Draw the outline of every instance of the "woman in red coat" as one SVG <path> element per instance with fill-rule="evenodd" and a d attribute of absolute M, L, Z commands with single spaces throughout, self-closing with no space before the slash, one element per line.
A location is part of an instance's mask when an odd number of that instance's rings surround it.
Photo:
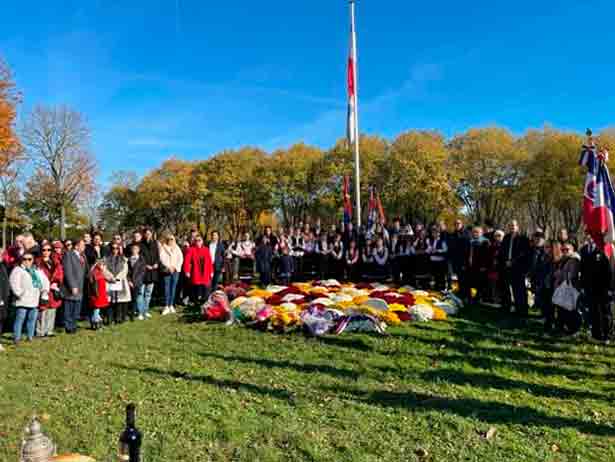
<path fill-rule="evenodd" d="M 187 280 L 190 281 L 192 288 L 192 302 L 196 304 L 203 302 L 207 299 L 213 271 L 213 267 L 210 252 L 208 247 L 204 245 L 203 238 L 197 235 L 194 245 L 188 248 L 184 261 L 183 269 Z"/>
<path fill-rule="evenodd" d="M 42 271 L 50 282 L 50 289 L 47 299 L 41 298 L 39 305 L 39 315 L 37 321 L 37 336 L 43 337 L 48 336 L 53 336 L 55 324 L 56 310 L 61 306 L 62 302 L 59 290 L 63 283 L 64 274 L 61 262 L 53 257 L 53 250 L 50 244 L 44 244 L 42 250 L 42 256 L 36 259 L 36 265 L 40 271 Z"/>

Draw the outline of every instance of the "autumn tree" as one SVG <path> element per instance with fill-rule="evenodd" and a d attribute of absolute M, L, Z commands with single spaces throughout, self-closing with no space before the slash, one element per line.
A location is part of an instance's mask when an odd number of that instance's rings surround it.
<path fill-rule="evenodd" d="M 271 193 L 270 176 L 257 175 L 262 171 L 261 167 L 267 160 L 266 154 L 262 151 L 255 148 L 246 147 L 238 150 L 225 151 L 212 157 L 206 161 L 199 163 L 195 168 L 194 175 L 200 175 L 206 183 L 202 186 L 205 192 L 202 196 L 204 219 L 213 216 L 219 218 L 226 217 L 223 224 L 231 233 L 237 233 L 242 227 L 255 228 L 262 213 L 271 209 Z"/>
<path fill-rule="evenodd" d="M 32 113 L 24 125 L 22 139 L 26 151 L 34 163 L 36 170 L 35 181 L 44 182 L 50 205 L 59 209 L 59 222 L 60 236 L 63 240 L 66 236 L 66 212 L 68 207 L 76 206 L 93 187 L 96 163 L 89 151 L 90 134 L 81 114 L 66 107 L 53 107 L 49 108 L 38 106 Z"/>
<path fill-rule="evenodd" d="M 519 183 L 521 172 L 521 162 L 527 157 L 523 147 L 518 144 L 512 134 L 507 130 L 496 127 L 471 129 L 464 134 L 457 136 L 450 141 L 449 146 L 450 156 L 447 167 L 455 178 L 454 183 L 458 196 L 462 200 L 468 215 L 475 223 L 483 223 L 488 220 L 498 223 L 502 222 L 510 211 L 512 206 L 511 193 L 515 191 Z"/>
<path fill-rule="evenodd" d="M 378 164 L 378 178 L 376 182 L 380 187 L 383 204 L 387 212 L 405 217 L 410 221 L 430 222 L 436 219 L 444 212 L 457 212 L 460 205 L 451 184 L 451 179 L 445 167 L 448 154 L 443 136 L 437 132 L 417 131 L 411 131 L 400 135 L 392 144 L 386 156 Z"/>
<path fill-rule="evenodd" d="M 9 153 L 20 151 L 19 141 L 14 129 L 14 125 L 16 117 L 16 107 L 20 99 L 13 80 L 11 71 L 6 63 L 0 59 L 0 152 Z"/>
<path fill-rule="evenodd" d="M 191 180 L 194 167 L 193 163 L 172 158 L 164 162 L 161 167 L 153 171 L 144 178 L 137 189 L 137 193 L 144 209 L 149 211 L 151 215 L 148 224 L 177 232 L 180 225 L 185 222 L 190 220 L 193 215 L 196 198 L 195 191 L 191 184 Z"/>
<path fill-rule="evenodd" d="M 109 180 L 110 186 L 106 193 L 103 195 L 98 213 L 103 228 L 115 232 L 124 232 L 140 225 L 140 217 L 142 209 L 138 199 L 137 190 L 139 183 L 138 175 L 134 171 L 126 170 L 117 170 L 112 173 Z"/>
<path fill-rule="evenodd" d="M 7 241 L 7 228 L 9 216 L 16 215 L 15 209 L 19 199 L 18 177 L 24 166 L 25 157 L 20 143 L 14 129 L 16 114 L 16 108 L 19 102 L 20 96 L 16 89 L 10 70 L 6 64 L 0 60 L 0 196 L 4 210 L 2 224 L 2 246 L 6 249 Z"/>
<path fill-rule="evenodd" d="M 578 166 L 579 155 L 583 139 L 578 134 L 562 132 L 546 127 L 542 130 L 531 130 L 519 141 L 528 154 L 528 159 L 522 163 L 523 174 L 514 195 L 521 206 L 526 207 L 531 221 L 534 225 L 548 232 L 554 232 L 557 225 L 563 225 L 575 233 L 581 224 L 583 179 L 585 175 Z"/>
<path fill-rule="evenodd" d="M 293 146 L 287 150 L 278 150 L 264 163 L 257 175 L 262 178 L 270 174 L 270 179 L 273 208 L 280 214 L 284 223 L 288 225 L 293 224 L 294 219 L 303 219 L 318 199 L 320 181 L 318 176 L 314 174 L 317 166 L 323 159 L 323 153 L 320 149 L 300 143 Z"/>
<path fill-rule="evenodd" d="M 354 183 L 354 152 L 348 145 L 345 139 L 337 142 L 325 155 L 322 161 L 314 170 L 314 179 L 319 182 L 317 188 L 319 197 L 310 211 L 313 216 L 330 219 L 334 216 L 341 218 L 341 208 L 343 204 L 343 199 L 341 194 L 344 176 L 349 175 Z M 378 181 L 379 177 L 377 169 L 380 161 L 384 159 L 389 148 L 385 139 L 375 136 L 361 135 L 359 143 L 360 153 L 360 179 L 363 210 L 367 210 L 367 198 L 369 186 Z M 352 196 L 353 207 L 355 203 L 354 192 Z"/>

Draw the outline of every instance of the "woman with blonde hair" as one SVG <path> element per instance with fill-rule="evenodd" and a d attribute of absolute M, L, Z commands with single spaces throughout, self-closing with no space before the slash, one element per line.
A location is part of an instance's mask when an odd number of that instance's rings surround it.
<path fill-rule="evenodd" d="M 184 256 L 182 250 L 178 245 L 175 238 L 171 233 L 166 233 L 160 244 L 160 249 L 159 253 L 161 262 L 165 294 L 165 306 L 161 315 L 166 315 L 176 313 L 174 305 L 176 290 L 180 274 L 184 260 Z"/>

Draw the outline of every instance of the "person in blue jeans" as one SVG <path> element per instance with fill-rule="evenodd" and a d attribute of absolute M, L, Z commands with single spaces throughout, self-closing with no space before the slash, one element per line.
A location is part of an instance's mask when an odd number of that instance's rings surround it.
<path fill-rule="evenodd" d="M 140 250 L 140 254 L 146 264 L 143 285 L 144 283 L 143 296 L 143 310 L 141 315 L 147 318 L 151 317 L 149 311 L 154 285 L 158 282 L 159 268 L 160 264 L 159 245 L 157 241 L 153 239 L 153 231 L 147 227 L 144 231 L 144 239 L 139 242 Z"/>
<path fill-rule="evenodd" d="M 22 334 L 24 322 L 26 323 L 26 334 L 29 342 L 33 339 L 35 332 L 36 322 L 38 315 L 38 307 L 41 300 L 48 297 L 50 286 L 49 281 L 43 272 L 38 270 L 33 264 L 33 255 L 30 253 L 25 253 L 22 257 L 19 265 L 14 268 L 10 276 L 10 285 L 15 298 L 16 317 L 14 325 L 14 341 L 16 345 L 20 342 Z"/>
<path fill-rule="evenodd" d="M 172 314 L 176 312 L 174 305 L 176 291 L 180 273 L 182 269 L 183 261 L 183 253 L 180 247 L 177 245 L 175 237 L 171 234 L 167 234 L 160 243 L 159 254 L 161 266 L 160 266 L 163 277 L 165 298 L 165 305 L 161 315 Z"/>
<path fill-rule="evenodd" d="M 145 320 L 145 288 L 144 281 L 146 270 L 146 263 L 140 254 L 140 246 L 138 243 L 134 243 L 130 248 L 131 254 L 128 260 L 129 269 L 128 274 L 129 285 L 133 291 L 134 297 L 134 308 L 138 315 L 138 320 Z"/>

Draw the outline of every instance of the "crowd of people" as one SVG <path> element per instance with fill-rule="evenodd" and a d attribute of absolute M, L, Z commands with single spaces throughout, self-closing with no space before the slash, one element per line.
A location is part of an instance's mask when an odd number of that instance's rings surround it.
<path fill-rule="evenodd" d="M 528 292 L 533 294 L 534 305 L 541 310 L 546 332 L 562 335 L 575 335 L 586 323 L 596 340 L 607 342 L 612 328 L 611 300 L 613 277 L 611 260 L 587 236 L 580 244 L 562 228 L 555 239 L 547 240 L 540 229 L 530 237 L 521 233 L 517 221 L 511 220 L 505 232 L 492 225 L 468 227 L 459 219 L 450 230 L 445 223 L 404 225 L 397 219 L 388 227 L 380 223 L 357 230 L 350 224 L 323 228 L 320 220 L 274 231 L 268 226 L 254 240 L 248 231 L 223 242 L 218 231 L 213 231 L 208 241 L 195 229 L 179 243 L 172 234 L 166 233 L 157 240 L 152 229 L 144 228 L 134 232 L 129 240 L 118 234 L 105 244 L 102 233 L 95 232 L 74 240 L 41 240 L 39 244 L 29 232 L 19 235 L 12 246 L 4 250 L 0 267 L 0 333 L 10 311 L 14 312 L 13 341 L 18 345 L 24 336 L 29 341 L 36 337 L 49 337 L 59 325 L 70 335 L 76 332 L 80 321 L 87 320 L 94 331 L 129 319 L 145 320 L 151 317 L 150 309 L 154 298 L 161 299 L 162 315 L 176 314 L 176 304 L 202 304 L 219 285 L 252 280 L 258 274 L 259 282 L 265 286 L 273 282 L 285 284 L 295 281 L 335 278 L 341 281 L 388 281 L 424 289 L 455 290 L 467 304 L 480 303 L 499 307 L 514 314 L 521 324 L 529 314 Z M 553 294 L 564 282 L 579 290 L 582 302 L 578 310 L 564 309 L 553 304 Z"/>

